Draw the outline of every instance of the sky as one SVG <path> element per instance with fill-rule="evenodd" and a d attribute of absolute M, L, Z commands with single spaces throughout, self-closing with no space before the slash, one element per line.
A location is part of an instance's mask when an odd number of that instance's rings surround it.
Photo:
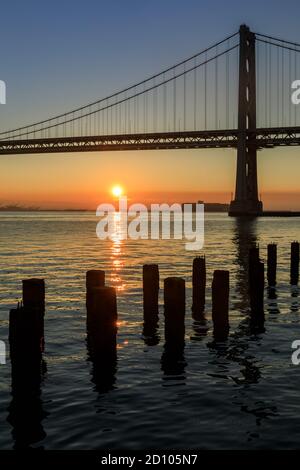
<path fill-rule="evenodd" d="M 280 1 L 274 0 L 243 2 L 238 1 L 160 0 L 138 1 L 94 0 L 78 1 L 54 0 L 50 2 L 12 0 L 1 4 L 1 26 L 0 30 L 1 52 L 0 79 L 7 83 L 7 103 L 0 106 L 0 129 L 4 130 L 48 117 L 95 100 L 145 78 L 175 63 L 238 30 L 240 24 L 247 23 L 252 30 L 300 42 L 299 24 L 300 4 L 295 0 Z M 156 201 L 160 202 L 196 200 L 200 199 L 211 202 L 229 202 L 235 185 L 235 150 L 195 150 L 120 152 L 8 156 L 0 156 L 0 204 L 16 203 L 47 208 L 83 208 L 96 209 L 97 205 L 107 200 L 113 184 L 121 184 L 131 200 L 142 202 Z M 258 155 L 259 189 L 267 209 L 300 209 L 300 148 L 285 148 L 260 151 Z"/>

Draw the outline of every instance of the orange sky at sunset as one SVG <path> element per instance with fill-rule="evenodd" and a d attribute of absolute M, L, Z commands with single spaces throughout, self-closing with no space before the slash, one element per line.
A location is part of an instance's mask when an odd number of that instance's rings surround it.
<path fill-rule="evenodd" d="M 234 189 L 235 179 L 235 151 L 227 150 L 211 150 L 115 152 L 80 154 L 5 156 L 0 157 L 0 204 L 16 204 L 33 205 L 43 208 L 79 208 L 95 210 L 101 202 L 110 202 L 112 198 L 111 189 L 113 185 L 120 184 L 130 201 L 150 203 L 155 202 L 190 202 L 202 199 L 207 202 L 229 202 Z M 300 163 L 300 155 L 298 149 L 272 149 L 258 153 L 259 188 L 266 209 L 283 209 L 300 210 L 300 187 L 299 183 Z"/>

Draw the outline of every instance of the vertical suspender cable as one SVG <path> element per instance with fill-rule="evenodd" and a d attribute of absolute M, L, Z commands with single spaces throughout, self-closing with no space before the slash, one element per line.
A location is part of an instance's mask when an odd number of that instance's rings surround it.
<path fill-rule="evenodd" d="M 194 74 L 194 95 L 193 99 L 194 103 L 194 131 L 196 131 L 197 125 L 197 87 L 197 69 L 196 67 L 197 61 L 195 57 L 194 62 L 194 67 L 195 65 Z"/>
<path fill-rule="evenodd" d="M 174 114 L 173 119 L 174 117 L 173 127 L 174 133 L 176 130 L 176 78 L 173 79 L 173 112 Z M 175 66 L 173 70 L 174 77 L 175 77 L 176 73 L 175 72 Z"/>
<path fill-rule="evenodd" d="M 207 63 L 206 65 L 207 57 L 207 51 L 205 54 L 204 77 L 204 129 L 207 130 Z"/>
<path fill-rule="evenodd" d="M 281 125 L 284 125 L 284 50 L 282 47 L 281 52 L 282 52 L 281 57 L 281 97 Z"/>
<path fill-rule="evenodd" d="M 186 74 L 185 72 L 186 68 L 186 64 L 184 64 L 184 76 L 183 74 L 184 85 L 183 83 L 184 88 L 183 92 L 184 98 L 184 105 L 183 114 L 184 112 L 183 121 L 183 129 L 185 132 L 186 128 Z"/>
<path fill-rule="evenodd" d="M 215 129 L 218 129 L 218 58 L 216 58 L 215 61 Z M 218 46 L 216 46 L 216 56 L 218 53 Z"/>

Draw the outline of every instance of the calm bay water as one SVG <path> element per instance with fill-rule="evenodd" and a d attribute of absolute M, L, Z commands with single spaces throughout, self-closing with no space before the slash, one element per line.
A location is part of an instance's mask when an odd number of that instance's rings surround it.
<path fill-rule="evenodd" d="M 300 338 L 299 289 L 289 285 L 289 263 L 290 241 L 300 240 L 300 218 L 266 218 L 245 222 L 229 218 L 224 214 L 208 214 L 205 220 L 205 246 L 201 252 L 187 252 L 181 240 L 99 241 L 95 233 L 97 218 L 91 213 L 0 213 L 0 340 L 8 340 L 8 312 L 21 297 L 21 280 L 27 277 L 43 277 L 46 281 L 46 310 L 45 325 L 46 347 L 40 394 L 28 403 L 12 401 L 10 382 L 10 361 L 0 367 L 0 449 L 31 446 L 49 449 L 150 448 L 252 449 L 257 448 L 299 448 L 300 434 L 300 368 L 291 364 L 291 342 Z M 147 344 L 142 335 L 142 264 L 157 261 L 162 279 L 170 275 L 182 276 L 186 279 L 187 297 L 185 347 L 179 358 L 166 362 L 163 358 L 164 346 L 162 292 L 157 344 Z M 88 357 L 86 344 L 85 271 L 96 268 L 106 270 L 107 283 L 117 287 L 119 320 L 117 362 L 110 376 L 101 379 Z M 267 288 L 265 295 L 266 330 L 256 335 L 249 330 L 247 295 L 247 256 L 249 245 L 255 241 L 260 244 L 262 258 L 266 259 L 266 246 L 271 240 L 278 243 L 278 280 L 275 299 L 268 299 Z M 230 301 L 230 335 L 227 342 L 215 345 L 212 336 L 210 287 L 213 269 L 230 269 L 231 296 Z M 191 269 L 193 256 L 206 253 L 208 277 L 206 313 L 207 323 L 203 326 L 193 322 L 191 314 Z M 24 415 L 31 418 L 24 423 Z"/>

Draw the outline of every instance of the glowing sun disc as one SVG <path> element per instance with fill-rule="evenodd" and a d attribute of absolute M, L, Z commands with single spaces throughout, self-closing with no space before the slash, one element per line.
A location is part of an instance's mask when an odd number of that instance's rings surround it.
<path fill-rule="evenodd" d="M 112 188 L 112 193 L 115 197 L 119 197 L 123 194 L 123 190 L 121 186 L 117 185 Z"/>

